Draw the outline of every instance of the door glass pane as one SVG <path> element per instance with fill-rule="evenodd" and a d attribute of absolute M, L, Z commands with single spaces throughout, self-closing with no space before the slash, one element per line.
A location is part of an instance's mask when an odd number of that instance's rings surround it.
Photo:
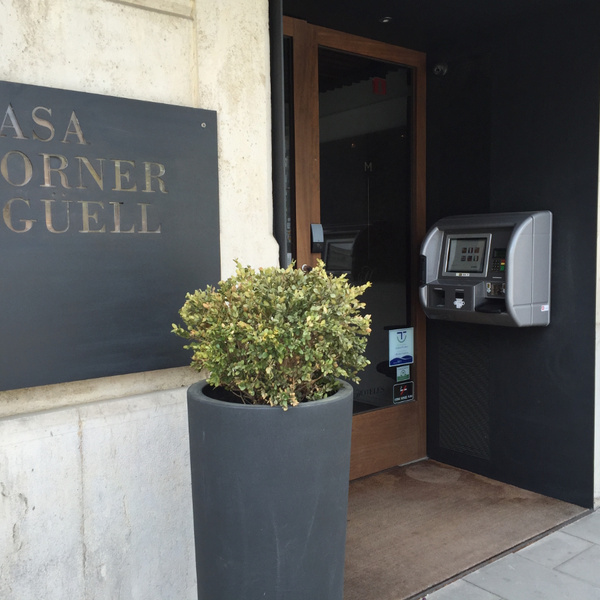
<path fill-rule="evenodd" d="M 294 229 L 292 226 L 292 219 L 295 212 L 295 199 L 293 194 L 294 184 L 293 159 L 293 139 L 292 135 L 293 127 L 293 114 L 292 99 L 293 95 L 292 66 L 292 40 L 288 37 L 284 37 L 283 47 L 284 51 L 284 104 L 285 148 L 284 166 L 285 188 L 286 239 L 286 264 L 281 266 L 287 266 L 292 262 L 295 251 Z"/>
<path fill-rule="evenodd" d="M 366 354 L 372 364 L 361 374 L 361 382 L 355 388 L 355 412 L 392 405 L 394 401 L 394 386 L 397 382 L 397 367 L 389 367 L 389 330 L 410 326 L 408 277 L 409 273 L 410 201 L 410 124 L 408 119 L 410 104 L 411 84 L 410 69 L 397 65 L 321 48 L 319 54 L 321 218 L 324 229 L 325 245 L 323 256 L 329 271 L 337 274 L 346 273 L 354 284 L 370 281 L 372 285 L 363 298 L 373 319 L 372 331 Z"/>

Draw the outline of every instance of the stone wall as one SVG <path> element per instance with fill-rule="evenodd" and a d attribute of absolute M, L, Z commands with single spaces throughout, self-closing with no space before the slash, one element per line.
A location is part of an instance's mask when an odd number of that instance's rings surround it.
<path fill-rule="evenodd" d="M 198 378 L 188 367 L 28 389 L 0 392 L 0 597 L 4 600 L 63 599 L 190 600 L 196 599 L 185 387 Z M 272 235 L 268 0 L 30 0 L 0 0 L 0 52 L 0 76 L 2 80 L 216 110 L 218 123 L 221 255 L 222 276 L 231 274 L 235 257 L 253 266 L 277 264 L 278 249 Z"/>

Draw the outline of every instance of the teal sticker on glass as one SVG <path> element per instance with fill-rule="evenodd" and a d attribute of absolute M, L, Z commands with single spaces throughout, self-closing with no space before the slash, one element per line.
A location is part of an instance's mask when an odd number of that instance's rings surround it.
<path fill-rule="evenodd" d="M 389 330 L 389 367 L 412 364 L 414 361 L 414 341 L 413 328 L 396 329 Z"/>
<path fill-rule="evenodd" d="M 396 381 L 399 382 L 405 381 L 410 379 L 410 368 L 407 364 L 406 366 L 400 366 L 396 367 Z"/>

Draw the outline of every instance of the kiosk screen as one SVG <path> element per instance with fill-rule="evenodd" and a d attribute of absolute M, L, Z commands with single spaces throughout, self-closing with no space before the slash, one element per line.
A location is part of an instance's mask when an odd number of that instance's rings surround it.
<path fill-rule="evenodd" d="M 455 237 L 451 237 L 448 241 L 448 259 L 446 272 L 453 273 L 462 273 L 466 272 L 473 273 L 481 273 L 484 271 L 487 237 L 475 238 L 471 237 L 467 238 Z"/>

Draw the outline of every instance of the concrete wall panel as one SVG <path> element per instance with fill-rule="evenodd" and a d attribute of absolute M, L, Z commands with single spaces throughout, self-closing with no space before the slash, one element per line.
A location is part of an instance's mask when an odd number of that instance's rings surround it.
<path fill-rule="evenodd" d="M 166 375 L 155 372 L 0 393 L 0 599 L 7 600 L 44 599 L 194 600 L 196 595 L 185 398 L 185 386 L 195 377 L 186 369 L 173 369 Z M 268 0 L 85 0 L 0 0 L 2 19 L 0 23 L 0 79 L 9 81 L 218 110 L 222 275 L 226 276 L 234 270 L 233 258 L 254 266 L 276 264 L 279 255 L 272 233 Z"/>
<path fill-rule="evenodd" d="M 80 438 L 76 412 L 61 411 L 0 421 L 0 597 L 9 600 L 20 600 L 28 598 L 43 598 L 49 600 L 60 600 L 66 597 L 82 599 L 84 558 L 82 532 L 81 467 Z"/>
<path fill-rule="evenodd" d="M 150 598 L 192 600 L 196 597 L 187 418 L 184 388 L 175 392 L 162 392 L 0 421 L 0 451 L 3 457 L 0 475 L 0 595 L 4 600 L 37 598 L 62 600 L 66 598 L 146 600 Z"/>

